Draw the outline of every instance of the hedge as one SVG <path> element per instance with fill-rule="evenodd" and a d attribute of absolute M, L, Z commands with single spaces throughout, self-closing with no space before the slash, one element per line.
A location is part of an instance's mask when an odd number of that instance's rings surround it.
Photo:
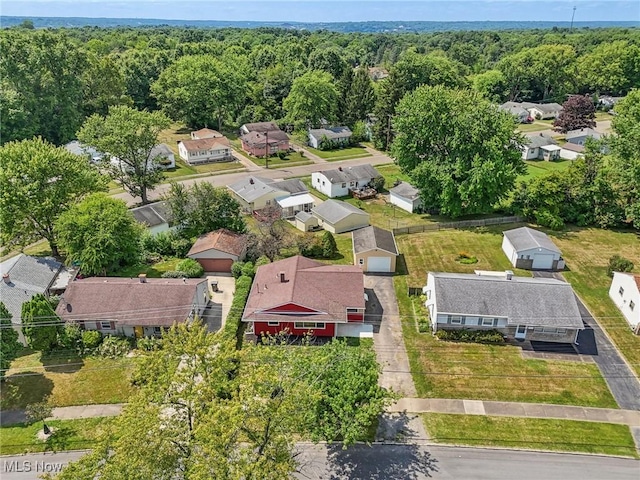
<path fill-rule="evenodd" d="M 500 344 L 504 343 L 504 335 L 496 329 L 486 330 L 474 330 L 462 329 L 460 330 L 437 330 L 436 335 L 440 340 L 473 343 Z"/>
<path fill-rule="evenodd" d="M 235 290 L 234 297 L 224 325 L 223 334 L 230 337 L 236 336 L 236 348 L 239 349 L 242 347 L 242 343 L 245 325 L 241 321 L 242 316 L 252 284 L 252 278 L 248 276 L 242 275 L 236 279 Z"/>

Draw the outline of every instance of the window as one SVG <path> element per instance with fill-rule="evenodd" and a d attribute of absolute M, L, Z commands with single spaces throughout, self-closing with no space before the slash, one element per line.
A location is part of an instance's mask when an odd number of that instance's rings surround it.
<path fill-rule="evenodd" d="M 342 185 L 342 188 L 346 188 L 346 183 L 342 183 L 341 187 Z"/>
<path fill-rule="evenodd" d="M 355 181 L 351 181 L 350 184 L 350 186 L 355 186 Z"/>
<path fill-rule="evenodd" d="M 494 319 L 492 318 L 482 318 L 482 325 L 485 326 L 493 326 L 494 324 Z"/>
<path fill-rule="evenodd" d="M 322 185 L 324 186 L 325 185 L 325 181 L 322 181 Z"/>
<path fill-rule="evenodd" d="M 563 334 L 563 336 L 566 332 L 566 329 L 564 328 L 557 328 L 557 333 L 559 334 Z"/>
<path fill-rule="evenodd" d="M 162 332 L 162 328 L 157 326 L 152 328 L 155 335 L 160 335 Z"/>
<path fill-rule="evenodd" d="M 624 289 L 621 285 L 621 287 L 619 287 L 619 291 L 618 291 L 620 296 L 623 296 L 624 294 Z"/>
<path fill-rule="evenodd" d="M 269 321 L 268 324 L 268 326 L 279 326 L 279 322 L 275 321 Z"/>
<path fill-rule="evenodd" d="M 358 309 L 356 308 L 348 308 L 346 309 L 347 313 L 359 313 Z"/>
<path fill-rule="evenodd" d="M 111 322 L 107 321 L 102 321 L 101 324 L 101 329 L 111 330 Z"/>
<path fill-rule="evenodd" d="M 364 260 L 365 259 L 361 258 L 358 260 L 358 264 L 360 265 L 364 265 Z"/>
<path fill-rule="evenodd" d="M 635 303 L 632 301 L 630 301 L 629 306 L 630 310 L 633 311 L 635 306 Z"/>
<path fill-rule="evenodd" d="M 297 329 L 324 329 L 325 327 L 325 323 L 307 322 L 295 322 L 293 326 Z"/>
<path fill-rule="evenodd" d="M 460 316 L 450 316 L 451 325 L 452 324 L 462 324 L 462 317 Z"/>
<path fill-rule="evenodd" d="M 543 333 L 549 333 L 553 334 L 558 333 L 558 329 L 553 327 L 543 327 L 542 330 Z"/>

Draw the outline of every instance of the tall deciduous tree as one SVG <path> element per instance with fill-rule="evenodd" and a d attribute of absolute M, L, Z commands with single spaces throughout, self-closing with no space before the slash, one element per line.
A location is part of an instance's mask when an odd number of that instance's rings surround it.
<path fill-rule="evenodd" d="M 599 44 L 590 52 L 579 58 L 577 66 L 581 85 L 587 91 L 617 95 L 625 94 L 631 87 L 640 85 L 640 47 L 625 41 L 621 40 Z"/>
<path fill-rule="evenodd" d="M 337 110 L 339 94 L 334 81 L 330 74 L 320 71 L 310 71 L 295 79 L 288 96 L 284 99 L 283 107 L 287 115 L 287 120 L 300 128 L 318 127 L 322 118 L 330 122 L 337 120 Z"/>
<path fill-rule="evenodd" d="M 585 128 L 592 128 L 596 126 L 595 115 L 595 107 L 592 98 L 588 95 L 574 95 L 562 104 L 563 108 L 559 115 L 554 122 L 554 130 L 564 133 L 573 130 Z"/>
<path fill-rule="evenodd" d="M 514 120 L 509 114 L 499 111 L 489 102 L 481 98 L 478 93 L 470 90 L 453 90 L 441 86 L 433 87 L 424 86 L 405 96 L 398 106 L 394 127 L 397 135 L 392 147 L 392 152 L 403 171 L 409 174 L 419 189 L 426 208 L 439 210 L 443 214 L 453 217 L 469 214 L 488 213 L 513 188 L 516 178 L 525 169 L 520 153 L 521 136 L 514 132 Z"/>
<path fill-rule="evenodd" d="M 126 87 L 123 74 L 120 67 L 111 56 L 106 56 L 101 58 L 95 55 L 91 55 L 88 59 L 88 67 L 84 73 L 83 82 L 83 107 L 85 116 L 89 116 L 93 114 L 107 115 L 109 106 L 116 105 L 128 105 L 132 104 L 132 99 L 126 95 Z"/>
<path fill-rule="evenodd" d="M 151 88 L 159 104 L 168 115 L 175 119 L 180 119 L 192 127 L 215 126 L 221 130 L 224 122 L 235 119 L 244 103 L 247 87 L 247 79 L 242 70 L 232 63 L 230 58 L 216 58 L 210 55 L 189 55 L 181 58 L 164 70 L 158 79 Z"/>
<path fill-rule="evenodd" d="M 137 223 L 124 202 L 107 196 L 103 194 L 93 194 L 72 207 L 60 216 L 55 226 L 61 248 L 67 255 L 67 261 L 79 263 L 83 272 L 90 275 L 103 274 L 117 267 L 133 263 L 138 259 L 141 248 L 141 239 L 143 227 Z"/>
<path fill-rule="evenodd" d="M 62 322 L 55 313 L 48 299 L 43 294 L 36 294 L 30 301 L 26 302 L 22 305 L 21 317 L 23 333 L 28 346 L 34 350 L 41 351 L 46 353 L 51 351 L 57 346 L 58 334 L 62 332 Z"/>
<path fill-rule="evenodd" d="M 357 69 L 353 75 L 350 87 L 347 93 L 345 101 L 345 111 L 343 114 L 345 122 L 352 127 L 358 121 L 365 120 L 368 114 L 372 114 L 374 107 L 376 98 L 372 83 L 368 73 L 368 67 L 365 65 Z"/>
<path fill-rule="evenodd" d="M 22 346 L 18 340 L 18 332 L 13 328 L 12 317 L 10 313 L 3 302 L 0 302 L 0 381 L 3 381 L 7 370 L 9 369 L 11 363 L 16 357 Z"/>
<path fill-rule="evenodd" d="M 506 81 L 503 73 L 499 70 L 490 70 L 472 77 L 472 85 L 473 89 L 479 92 L 486 99 L 496 103 L 502 103 L 508 96 Z"/>
<path fill-rule="evenodd" d="M 165 198 L 171 211 L 171 220 L 178 228 L 182 236 L 190 238 L 222 228 L 237 232 L 243 232 L 246 227 L 239 204 L 226 189 L 216 188 L 207 182 L 196 182 L 189 188 L 181 184 L 173 183 L 169 192 Z"/>
<path fill-rule="evenodd" d="M 322 46 L 313 51 L 309 56 L 308 66 L 310 70 L 324 71 L 330 74 L 335 80 L 340 79 L 344 71 L 350 68 L 341 56 L 339 50 L 335 47 Z"/>
<path fill-rule="evenodd" d="M 54 224 L 59 215 L 65 211 L 76 201 L 91 192 L 105 189 L 106 183 L 98 171 L 83 158 L 70 153 L 63 148 L 55 146 L 38 138 L 19 142 L 11 142 L 0 147 L 0 226 L 2 243 L 7 246 L 23 246 L 43 238 L 47 240 L 54 256 L 58 256 L 57 238 L 54 229 Z"/>
<path fill-rule="evenodd" d="M 111 106 L 107 116 L 92 115 L 84 124 L 78 134 L 78 139 L 85 144 L 93 146 L 98 150 L 105 153 L 104 166 L 116 180 L 120 182 L 125 190 L 135 197 L 140 197 L 143 203 L 148 203 L 148 191 L 153 189 L 163 178 L 163 173 L 156 158 L 151 158 L 151 151 L 157 145 L 159 133 L 170 125 L 170 120 L 160 112 L 151 113 L 137 110 L 127 106 Z"/>

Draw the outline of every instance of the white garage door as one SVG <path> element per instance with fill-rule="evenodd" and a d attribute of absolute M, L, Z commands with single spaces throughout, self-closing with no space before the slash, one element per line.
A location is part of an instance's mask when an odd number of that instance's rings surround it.
<path fill-rule="evenodd" d="M 391 272 L 391 257 L 369 257 L 367 264 L 367 271 L 372 272 Z"/>
<path fill-rule="evenodd" d="M 553 264 L 553 255 L 549 254 L 534 254 L 532 267 L 535 269 L 551 269 Z"/>

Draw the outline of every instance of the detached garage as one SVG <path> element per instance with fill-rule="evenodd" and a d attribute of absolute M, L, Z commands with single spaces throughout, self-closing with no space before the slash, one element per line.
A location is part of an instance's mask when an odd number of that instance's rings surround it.
<path fill-rule="evenodd" d="M 318 219 L 318 224 L 326 230 L 336 234 L 352 231 L 369 225 L 369 214 L 351 204 L 341 201 L 330 199 L 311 209 L 312 215 Z"/>
<path fill-rule="evenodd" d="M 503 232 L 504 237 L 502 244 L 502 249 L 514 267 L 523 269 L 534 270 L 564 270 L 565 264 L 560 251 L 545 233 L 526 227 L 522 227 L 515 229 Z"/>
<path fill-rule="evenodd" d="M 364 272 L 379 273 L 391 273 L 395 272 L 396 266 L 396 259 L 398 255 L 398 251 L 394 236 L 391 231 L 384 230 L 374 226 L 371 226 L 353 231 L 352 235 L 355 265 L 359 266 Z"/>
<path fill-rule="evenodd" d="M 233 262 L 243 260 L 246 252 L 246 239 L 244 235 L 238 234 L 225 229 L 221 229 L 206 234 L 199 237 L 186 256 L 199 262 L 206 272 L 223 272 L 230 273 Z"/>

